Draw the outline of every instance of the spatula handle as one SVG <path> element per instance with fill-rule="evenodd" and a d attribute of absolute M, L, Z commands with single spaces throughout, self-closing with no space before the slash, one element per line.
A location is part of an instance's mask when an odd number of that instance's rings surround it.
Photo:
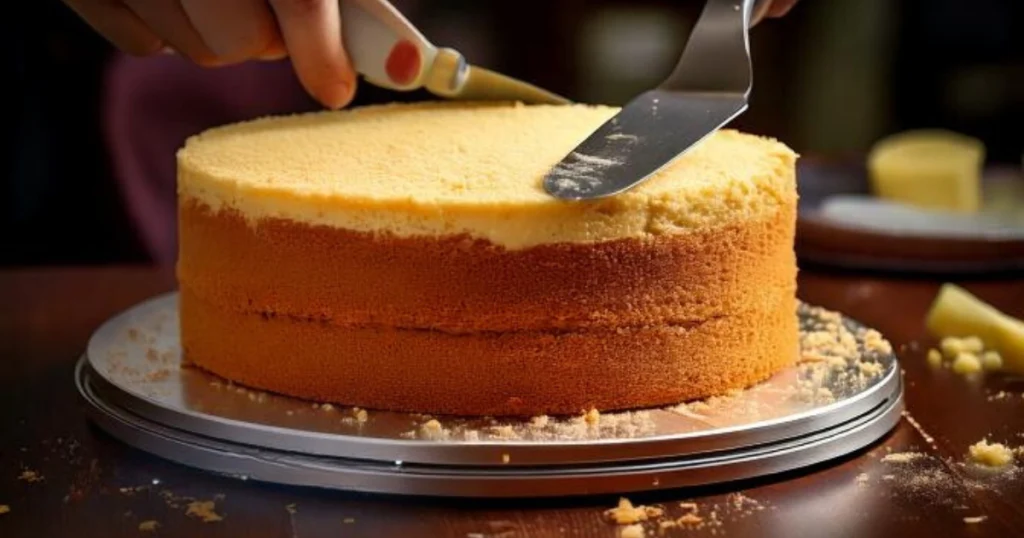
<path fill-rule="evenodd" d="M 437 52 L 435 47 L 392 5 L 385 0 L 339 0 L 342 23 L 342 40 L 357 72 L 363 75 L 372 84 L 390 89 L 404 91 L 417 89 L 423 86 Z"/>

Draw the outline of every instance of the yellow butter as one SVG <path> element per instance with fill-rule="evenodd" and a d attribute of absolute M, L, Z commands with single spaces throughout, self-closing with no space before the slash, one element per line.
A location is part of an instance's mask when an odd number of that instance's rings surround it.
<path fill-rule="evenodd" d="M 923 208 L 969 213 L 977 211 L 981 203 L 981 172 L 986 150 L 980 140 L 950 131 L 925 129 L 906 131 L 885 138 L 876 143 L 869 153 L 868 169 L 872 191 L 877 197 Z"/>

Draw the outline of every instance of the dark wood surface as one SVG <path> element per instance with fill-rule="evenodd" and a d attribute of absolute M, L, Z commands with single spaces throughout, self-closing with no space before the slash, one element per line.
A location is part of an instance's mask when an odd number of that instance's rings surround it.
<path fill-rule="evenodd" d="M 251 535 L 309 538 L 343 536 L 446 536 L 465 537 L 618 536 L 619 528 L 603 520 L 602 511 L 617 501 L 612 497 L 527 501 L 445 500 L 372 496 L 267 485 L 214 476 L 164 461 L 123 445 L 88 424 L 72 386 L 72 367 L 91 332 L 109 316 L 149 296 L 174 288 L 173 274 L 165 270 L 116 268 L 40 269 L 0 273 L 0 503 L 11 509 L 0 517 L 0 537 L 78 536 L 82 537 Z M 679 501 L 695 501 L 706 518 L 714 510 L 720 523 L 699 529 L 668 529 L 664 536 L 1024 536 L 1024 471 L 982 476 L 961 465 L 968 446 L 984 437 L 1024 446 L 1024 378 L 993 374 L 973 382 L 947 371 L 932 371 L 923 359 L 929 341 L 922 319 L 939 282 L 803 271 L 799 293 L 804 300 L 841 311 L 881 330 L 898 346 L 906 374 L 908 410 L 920 427 L 904 419 L 895 431 L 870 449 L 812 469 L 724 486 L 630 496 L 635 501 L 664 507 L 671 517 L 683 514 Z M 1024 316 L 1024 280 L 968 281 L 968 288 L 1007 312 Z M 185 498 L 212 500 L 223 521 L 206 523 L 186 515 Z M 908 464 L 881 461 L 887 453 L 914 450 L 928 455 Z M 142 521 L 159 522 L 154 534 L 139 530 Z M 26 469 L 43 478 L 34 482 L 18 478 Z M 987 516 L 980 524 L 964 523 L 968 516 Z M 651 535 L 659 535 L 656 525 L 647 525 Z M 738 491 L 751 500 L 736 500 Z"/>

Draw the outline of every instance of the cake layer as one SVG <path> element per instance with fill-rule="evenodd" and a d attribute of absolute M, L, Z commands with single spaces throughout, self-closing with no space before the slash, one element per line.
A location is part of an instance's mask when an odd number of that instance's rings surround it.
<path fill-rule="evenodd" d="M 181 332 L 186 360 L 239 383 L 296 396 L 363 407 L 432 413 L 477 414 L 577 413 L 592 406 L 602 410 L 670 404 L 747 386 L 794 362 L 799 344 L 795 308 L 796 265 L 793 242 L 796 215 L 795 154 L 777 142 L 731 131 L 718 132 L 634 190 L 600 201 L 568 203 L 545 194 L 541 181 L 548 169 L 616 111 L 604 107 L 450 103 L 378 107 L 265 120 L 214 129 L 191 139 L 178 155 L 179 173 Z"/>
<path fill-rule="evenodd" d="M 742 221 L 714 229 L 588 244 L 570 243 L 509 250 L 465 237 L 395 237 L 303 224 L 281 219 L 262 219 L 251 225 L 234 210 L 216 211 L 184 197 L 180 206 L 180 257 L 178 268 L 180 286 L 221 308 L 239 313 L 271 313 L 341 325 L 387 325 L 403 328 L 427 328 L 455 332 L 539 330 L 684 324 L 772 308 L 781 298 L 795 295 L 795 257 L 791 244 L 795 223 L 795 206 L 790 205 L 766 220 Z"/>
<path fill-rule="evenodd" d="M 731 131 L 719 131 L 637 188 L 615 197 L 588 203 L 566 203 L 548 196 L 541 187 L 544 174 L 593 130 L 617 112 L 616 108 L 581 106 L 527 106 L 504 104 L 433 103 L 429 104 L 370 107 L 346 111 L 264 119 L 213 129 L 189 139 L 178 155 L 180 195 L 217 209 L 233 209 L 250 221 L 273 218 L 363 232 L 382 232 L 399 237 L 464 235 L 513 250 L 544 244 L 605 241 L 624 238 L 653 237 L 684 231 L 716 228 L 742 220 L 765 220 L 795 201 L 793 152 L 778 142 Z"/>
<path fill-rule="evenodd" d="M 723 393 L 761 381 L 797 359 L 796 299 L 779 295 L 770 307 L 690 325 L 662 325 L 653 327 L 564 331 L 485 332 L 454 335 L 432 330 L 412 330 L 383 327 L 346 327 L 283 316 L 245 314 L 221 308 L 183 289 L 180 306 L 183 350 L 189 361 L 212 372 L 248 386 L 309 399 L 373 408 L 431 413 L 482 415 L 574 414 L 592 407 L 603 410 L 659 406 Z"/>

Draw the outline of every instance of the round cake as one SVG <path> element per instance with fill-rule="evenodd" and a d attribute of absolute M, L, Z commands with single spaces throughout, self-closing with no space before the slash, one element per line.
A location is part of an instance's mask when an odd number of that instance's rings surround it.
<path fill-rule="evenodd" d="M 237 383 L 302 398 L 377 409 L 468 415 L 564 414 L 671 404 L 747 387 L 794 363 L 798 352 L 794 234 L 796 212 L 795 153 L 776 141 L 727 130 L 714 134 L 645 183 L 621 195 L 590 202 L 566 202 L 547 195 L 541 183 L 548 170 L 618 109 L 608 107 L 430 103 L 385 106 L 264 119 L 212 129 L 189 139 L 178 155 L 180 321 L 184 360 Z"/>

